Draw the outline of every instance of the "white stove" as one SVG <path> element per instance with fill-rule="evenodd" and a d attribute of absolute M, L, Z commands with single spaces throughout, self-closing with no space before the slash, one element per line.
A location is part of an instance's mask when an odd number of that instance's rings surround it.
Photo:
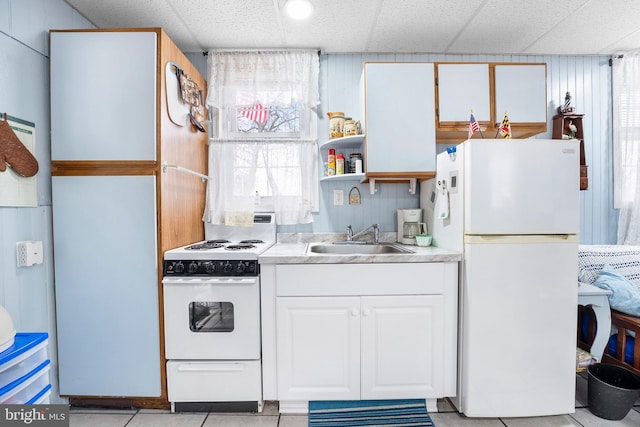
<path fill-rule="evenodd" d="M 164 260 L 171 261 L 235 260 L 257 260 L 259 255 L 275 244 L 276 234 L 275 215 L 271 213 L 254 214 L 254 225 L 250 227 L 240 227 L 211 224 L 205 224 L 205 241 L 191 244 L 165 252 Z"/>
<path fill-rule="evenodd" d="M 275 244 L 275 240 L 266 241 L 259 239 L 245 239 L 239 240 L 217 239 L 212 239 L 188 245 L 165 252 L 164 259 L 168 261 L 179 260 L 183 261 L 194 260 L 238 260 L 242 259 L 253 260 L 257 260 L 259 255 Z"/>
<path fill-rule="evenodd" d="M 275 243 L 276 233 L 274 214 L 255 214 L 253 227 L 233 227 L 221 225 L 205 225 L 205 240 L 165 252 L 163 267 L 163 277 L 165 329 L 165 352 L 167 359 L 167 389 L 172 411 L 189 411 L 242 410 L 260 411 L 262 406 L 260 344 L 260 282 L 258 256 Z"/>

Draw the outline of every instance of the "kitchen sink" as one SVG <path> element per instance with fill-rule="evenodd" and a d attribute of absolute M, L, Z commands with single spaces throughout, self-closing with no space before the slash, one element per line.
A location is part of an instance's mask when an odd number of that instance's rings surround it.
<path fill-rule="evenodd" d="M 307 253 L 332 254 L 344 255 L 355 254 L 391 254 L 414 253 L 414 251 L 393 243 L 385 243 L 337 242 L 335 243 L 323 243 L 309 244 L 307 248 Z"/>

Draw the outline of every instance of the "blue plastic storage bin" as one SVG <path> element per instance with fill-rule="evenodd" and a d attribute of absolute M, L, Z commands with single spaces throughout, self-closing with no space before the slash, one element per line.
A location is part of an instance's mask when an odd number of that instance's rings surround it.
<path fill-rule="evenodd" d="M 45 331 L 34 333 L 16 333 L 13 345 L 0 353 L 0 404 L 11 404 L 48 403 L 51 387 L 49 381 L 50 362 L 47 357 L 48 335 Z"/>
<path fill-rule="evenodd" d="M 0 388 L 26 375 L 48 359 L 47 353 L 48 339 L 48 334 L 46 333 L 16 333 L 13 345 L 0 354 Z"/>

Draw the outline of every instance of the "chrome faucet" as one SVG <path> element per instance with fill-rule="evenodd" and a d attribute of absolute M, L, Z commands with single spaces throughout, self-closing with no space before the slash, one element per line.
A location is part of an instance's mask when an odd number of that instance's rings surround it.
<path fill-rule="evenodd" d="M 380 235 L 379 224 L 372 224 L 372 225 L 361 231 L 355 234 L 353 232 L 351 225 L 347 225 L 347 234 L 346 241 L 350 242 L 355 240 L 353 239 L 363 234 L 373 228 L 373 235 L 374 239 L 373 242 L 377 244 L 379 240 Z"/>

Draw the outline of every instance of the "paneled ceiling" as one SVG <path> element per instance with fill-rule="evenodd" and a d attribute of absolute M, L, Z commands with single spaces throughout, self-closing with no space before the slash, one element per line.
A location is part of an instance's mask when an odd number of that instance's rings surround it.
<path fill-rule="evenodd" d="M 197 52 L 213 49 L 300 48 L 318 48 L 327 53 L 351 52 L 444 53 L 448 54 L 609 55 L 640 48 L 640 1 L 632 0 L 359 0 L 313 0 L 314 14 L 305 21 L 295 21 L 283 15 L 284 0 L 65 0 L 75 9 L 99 28 L 162 27 L 183 52 Z"/>

